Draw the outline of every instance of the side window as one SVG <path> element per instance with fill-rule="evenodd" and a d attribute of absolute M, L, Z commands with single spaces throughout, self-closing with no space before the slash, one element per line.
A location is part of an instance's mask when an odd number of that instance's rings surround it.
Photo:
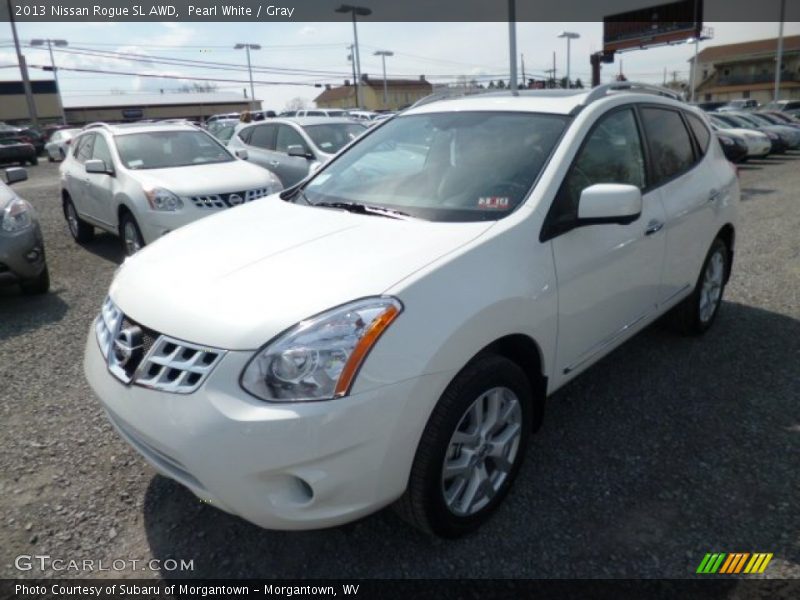
<path fill-rule="evenodd" d="M 91 158 L 93 148 L 94 134 L 86 134 L 81 137 L 75 151 L 75 158 L 82 163 Z"/>
<path fill-rule="evenodd" d="M 107 143 L 101 135 L 97 134 L 96 133 L 94 141 L 92 154 L 92 158 L 95 159 L 103 160 L 107 168 L 113 167 L 113 160 Z"/>
<path fill-rule="evenodd" d="M 294 129 L 290 126 L 286 125 L 279 125 L 276 143 L 276 151 L 284 153 L 288 153 L 288 147 L 291 145 L 300 145 L 307 150 L 307 146 L 301 135 Z"/>
<path fill-rule="evenodd" d="M 271 150 L 275 149 L 275 125 L 262 125 L 253 128 L 250 137 L 249 144 L 261 148 Z"/>
<path fill-rule="evenodd" d="M 551 225 L 558 229 L 560 225 L 572 223 L 577 217 L 580 195 L 585 188 L 601 183 L 618 183 L 635 185 L 641 189 L 645 187 L 645 164 L 642 145 L 632 108 L 614 111 L 600 119 L 586 139 L 564 180 L 551 210 Z"/>
<path fill-rule="evenodd" d="M 237 135 L 242 141 L 246 143 L 250 143 L 250 139 L 254 128 L 249 126 L 248 128 L 244 128 L 239 131 Z"/>
<path fill-rule="evenodd" d="M 685 115 L 694 135 L 703 156 L 707 151 L 711 135 L 706 124 L 702 120 L 700 117 L 690 113 L 685 113 Z"/>
<path fill-rule="evenodd" d="M 644 129 L 647 136 L 652 159 L 654 184 L 656 185 L 675 176 L 688 169 L 694 162 L 694 155 L 690 138 L 679 112 L 675 110 L 650 107 L 644 107 L 641 111 Z"/>
<path fill-rule="evenodd" d="M 308 110 L 310 111 L 306 111 L 305 116 L 323 117 L 328 116 L 325 112 L 317 110 Z"/>

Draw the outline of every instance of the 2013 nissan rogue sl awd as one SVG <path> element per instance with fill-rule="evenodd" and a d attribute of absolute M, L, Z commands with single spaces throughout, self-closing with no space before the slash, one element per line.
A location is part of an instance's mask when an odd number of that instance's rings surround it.
<path fill-rule="evenodd" d="M 86 341 L 85 374 L 119 433 L 157 469 L 214 505 L 270 529 L 305 529 L 338 525 L 394 503 L 402 515 L 423 530 L 452 537 L 481 525 L 508 493 L 549 395 L 666 312 L 685 332 L 702 333 L 714 323 L 732 264 L 739 190 L 737 177 L 700 111 L 645 86 L 614 84 L 590 90 L 488 94 L 422 103 L 366 133 L 305 181 L 285 192 L 183 227 L 124 262 Z"/>

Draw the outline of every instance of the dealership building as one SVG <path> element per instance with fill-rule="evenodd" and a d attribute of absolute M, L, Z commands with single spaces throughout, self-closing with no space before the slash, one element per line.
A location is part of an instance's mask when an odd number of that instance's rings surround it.
<path fill-rule="evenodd" d="M 426 80 L 424 74 L 417 79 L 387 79 L 384 86 L 384 80 L 372 78 L 367 74 L 362 74 L 359 87 L 360 101 L 361 108 L 369 110 L 397 110 L 409 106 L 422 98 L 431 94 L 433 90 L 432 84 Z M 322 108 L 353 108 L 357 106 L 355 90 L 355 86 L 351 85 L 350 80 L 345 80 L 344 85 L 335 87 L 327 85 L 325 90 L 315 99 L 316 106 Z M 384 89 L 386 93 L 386 100 L 384 103 Z"/>
<path fill-rule="evenodd" d="M 702 101 L 726 101 L 739 98 L 752 98 L 762 104 L 773 100 L 778 39 L 773 38 L 741 43 L 705 47 L 697 56 L 698 63 L 696 97 Z M 785 36 L 782 58 L 780 98 L 785 99 L 800 99 L 800 36 Z"/>
<path fill-rule="evenodd" d="M 203 120 L 214 114 L 237 112 L 248 110 L 261 110 L 261 100 L 252 101 L 237 94 L 204 92 L 180 93 L 174 92 L 153 94 L 110 94 L 91 96 L 76 95 L 63 97 L 64 109 L 68 123 L 78 125 L 99 121 L 113 122 L 136 121 L 143 119 L 157 119 L 184 118 L 192 120 Z M 0 82 L 0 121 L 12 124 L 30 122 L 23 84 L 19 81 Z M 31 81 L 33 95 L 38 117 L 41 123 L 60 122 L 61 117 L 56 86 L 53 80 Z"/>

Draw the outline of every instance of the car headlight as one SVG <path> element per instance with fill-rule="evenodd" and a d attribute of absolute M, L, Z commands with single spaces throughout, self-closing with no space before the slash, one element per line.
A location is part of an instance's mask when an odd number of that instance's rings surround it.
<path fill-rule="evenodd" d="M 721 137 L 719 139 L 722 144 L 726 146 L 729 146 L 734 145 L 734 141 L 729 138 Z"/>
<path fill-rule="evenodd" d="M 163 188 L 151 188 L 144 191 L 146 197 L 151 208 L 158 211 L 176 211 L 183 208 L 183 202 L 177 195 L 170 191 Z"/>
<path fill-rule="evenodd" d="M 20 198 L 14 198 L 0 213 L 0 226 L 4 232 L 13 233 L 29 227 L 32 223 L 31 210 L 28 203 Z"/>
<path fill-rule="evenodd" d="M 242 372 L 241 384 L 244 389 L 260 399 L 276 402 L 327 400 L 344 396 L 348 393 L 359 369 L 367 355 L 383 333 L 402 311 L 403 307 L 399 300 L 391 297 L 373 297 L 360 300 L 335 308 L 303 321 L 270 342 L 256 353 Z"/>

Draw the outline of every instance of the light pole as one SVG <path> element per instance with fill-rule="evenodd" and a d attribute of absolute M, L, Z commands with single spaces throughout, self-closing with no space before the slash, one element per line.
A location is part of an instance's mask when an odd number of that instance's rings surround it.
<path fill-rule="evenodd" d="M 29 43 L 33 47 L 47 45 L 50 57 L 51 65 L 55 82 L 59 108 L 61 115 L 63 124 L 66 125 L 67 121 L 60 90 L 60 86 L 52 48 L 53 46 L 60 47 L 64 47 L 68 46 L 68 41 L 61 39 L 34 39 Z"/>
<path fill-rule="evenodd" d="M 785 13 L 785 0 L 781 0 L 779 21 L 779 34 L 776 61 L 776 72 L 774 90 L 774 100 L 776 103 L 779 99 L 782 67 L 783 41 L 783 37 Z"/>
<path fill-rule="evenodd" d="M 338 13 L 351 13 L 353 26 L 355 63 L 356 71 L 355 92 L 356 108 L 360 108 L 361 101 L 359 92 L 361 75 L 360 66 L 360 57 L 357 33 L 356 16 L 368 16 L 372 13 L 371 9 L 365 7 L 343 4 L 334 11 Z"/>
<path fill-rule="evenodd" d="M 516 95 L 518 87 L 517 77 L 516 24 L 516 17 L 515 4 L 516 0 L 508 0 L 509 37 L 509 57 L 510 79 L 509 86 L 512 94 Z"/>
<path fill-rule="evenodd" d="M 260 50 L 261 48 L 260 44 L 246 43 L 237 43 L 234 47 L 234 49 L 245 49 L 247 57 L 247 63 L 249 74 L 251 96 L 250 100 L 251 104 L 255 101 L 254 90 L 253 76 L 252 71 L 250 54 L 250 50 Z"/>
<path fill-rule="evenodd" d="M 570 66 L 571 40 L 580 38 L 579 34 L 575 32 L 562 31 L 557 37 L 560 38 L 566 38 L 567 42 L 567 53 L 566 72 L 566 76 L 567 88 L 571 88 L 570 70 Z"/>
<path fill-rule="evenodd" d="M 395 55 L 392 51 L 384 50 L 379 50 L 374 52 L 374 56 L 381 56 L 382 60 L 383 80 L 383 100 L 384 108 L 388 108 L 388 89 L 386 69 L 386 57 Z"/>

